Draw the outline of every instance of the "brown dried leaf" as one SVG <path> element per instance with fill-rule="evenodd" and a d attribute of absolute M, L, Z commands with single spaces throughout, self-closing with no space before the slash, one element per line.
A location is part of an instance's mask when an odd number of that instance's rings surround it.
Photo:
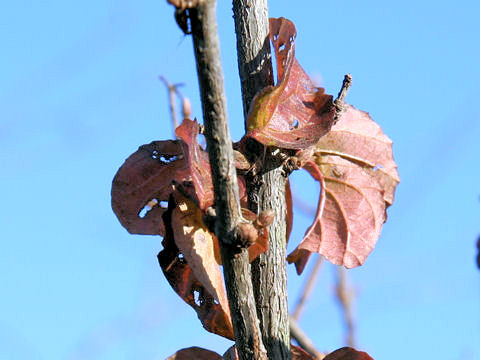
<path fill-rule="evenodd" d="M 294 261 L 298 274 L 302 272 L 311 252 L 318 252 L 335 264 L 350 268 L 362 265 L 373 248 L 380 234 L 382 225 L 386 218 L 386 209 L 393 201 L 395 188 L 399 181 L 397 167 L 393 159 L 392 142 L 370 118 L 366 113 L 357 110 L 348 105 L 346 111 L 328 134 L 321 138 L 316 147 L 313 156 L 314 163 L 310 161 L 304 167 L 317 180 L 321 183 L 321 194 L 314 222 L 307 231 L 301 243 L 287 258 L 290 263 Z"/>
<path fill-rule="evenodd" d="M 172 180 L 179 182 L 187 181 L 190 176 L 189 166 L 183 155 L 187 149 L 183 141 L 155 141 L 147 145 L 143 145 L 124 162 L 113 179 L 111 192 L 112 202 L 112 207 L 120 222 L 131 234 L 164 235 L 164 226 L 162 218 L 165 208 L 161 206 L 162 201 L 167 201 L 172 190 Z M 145 214 L 141 213 L 148 204 L 151 209 Z"/>
<path fill-rule="evenodd" d="M 325 360 L 374 360 L 373 358 L 369 356 L 366 352 L 358 351 L 350 347 L 343 347 L 327 355 L 324 359 Z"/>
<path fill-rule="evenodd" d="M 383 133 L 379 125 L 372 120 L 368 113 L 358 110 L 352 106 L 346 104 L 346 110 L 341 116 L 338 122 L 334 125 L 329 133 L 320 139 L 315 148 L 316 155 L 338 155 L 357 164 L 379 182 L 384 193 L 385 202 L 389 205 L 393 203 L 395 189 L 400 180 L 396 164 L 393 158 L 392 145 L 391 139 Z"/>
<path fill-rule="evenodd" d="M 298 150 L 303 149 L 316 144 L 321 137 L 328 132 L 333 123 L 335 111 L 332 100 L 332 96 L 325 94 L 324 89 L 315 87 L 295 58 L 295 43 L 296 29 L 292 22 L 284 18 L 272 19 L 270 21 L 270 37 L 275 51 L 278 77 L 278 82 L 276 86 L 269 86 L 256 95 L 252 102 L 252 106 L 248 116 L 247 125 L 249 131 L 247 135 L 266 145 Z"/>
<path fill-rule="evenodd" d="M 315 360 L 315 357 L 314 357 L 305 351 L 301 348 L 292 344 L 291 347 L 291 355 L 292 355 L 291 359 L 294 360 Z M 236 345 L 232 346 L 224 353 L 223 358 L 225 360 L 239 360 L 238 352 L 237 351 L 235 346 Z"/>
<path fill-rule="evenodd" d="M 185 154 L 190 168 L 191 174 L 196 196 L 201 209 L 204 210 L 209 206 L 213 205 L 214 201 L 213 185 L 209 160 L 207 152 L 200 147 L 198 143 L 197 137 L 199 133 L 199 125 L 196 121 L 185 118 L 180 126 L 176 128 L 175 133 L 180 138 L 187 144 L 188 150 Z"/>
<path fill-rule="evenodd" d="M 215 260 L 212 236 L 204 226 L 201 220 L 201 212 L 193 203 L 175 192 L 176 202 L 173 195 L 169 201 L 169 208 L 163 215 L 166 228 L 165 236 L 162 242 L 164 249 L 157 255 L 160 265 L 167 279 L 172 287 L 183 300 L 193 307 L 206 330 L 233 340 L 233 330 L 222 277 L 218 265 Z"/>
<path fill-rule="evenodd" d="M 222 356 L 212 351 L 197 347 L 192 347 L 186 348 L 180 350 L 171 356 L 164 360 L 222 360 Z"/>

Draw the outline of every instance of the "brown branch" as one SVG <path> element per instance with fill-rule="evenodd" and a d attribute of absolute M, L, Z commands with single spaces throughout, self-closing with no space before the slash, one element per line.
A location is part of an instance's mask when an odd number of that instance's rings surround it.
<path fill-rule="evenodd" d="M 346 270 L 342 267 L 337 267 L 337 276 L 336 293 L 336 297 L 341 309 L 343 314 L 346 332 L 345 337 L 346 344 L 351 347 L 355 347 L 355 329 L 353 317 L 352 303 L 353 301 L 353 291 L 348 286 L 346 276 Z"/>
<path fill-rule="evenodd" d="M 175 99 L 175 95 L 178 95 L 178 87 L 185 85 L 181 83 L 173 84 L 169 83 L 167 79 L 163 76 L 162 75 L 158 77 L 165 85 L 168 91 L 169 105 L 170 114 L 172 122 L 173 130 L 172 128 L 173 133 L 173 137 L 176 138 L 175 130 L 178 126 L 179 125 L 177 120 L 176 109 Z"/>
<path fill-rule="evenodd" d="M 336 110 L 334 121 L 337 122 L 341 115 L 345 110 L 345 105 L 344 101 L 348 93 L 348 91 L 352 84 L 352 78 L 351 74 L 346 74 L 343 81 L 341 89 L 337 97 L 334 102 L 334 103 Z"/>
<path fill-rule="evenodd" d="M 260 176 L 254 176 L 247 180 L 247 190 L 249 194 L 249 209 L 257 213 L 267 210 L 274 210 L 276 215 L 273 223 L 269 228 L 269 249 L 252 263 L 252 276 L 258 315 L 263 339 L 269 359 L 281 360 L 290 358 L 290 340 L 286 280 L 286 210 L 285 193 L 286 179 L 282 173 L 282 169 L 277 167 Z M 267 0 L 233 0 L 233 6 L 237 44 L 238 65 L 241 83 L 245 124 L 251 102 L 256 93 L 265 87 L 273 84 L 272 68 L 269 35 L 269 26 Z M 249 160 L 254 160 L 268 151 L 257 144 L 249 150 L 250 154 L 246 154 Z"/>
<path fill-rule="evenodd" d="M 323 256 L 318 256 L 315 263 L 313 268 L 309 275 L 302 292 L 300 297 L 297 302 L 295 309 L 292 316 L 297 322 L 306 302 L 309 296 L 315 285 L 316 281 L 320 268 L 322 264 Z"/>
<path fill-rule="evenodd" d="M 225 280 L 236 341 L 237 349 L 241 360 L 254 359 L 267 359 L 266 354 L 260 334 L 256 312 L 247 251 L 243 249 L 238 250 L 233 247 L 243 240 L 238 236 L 237 226 L 242 221 L 239 200 L 237 180 L 231 139 L 227 122 L 225 96 L 223 85 L 223 74 L 220 61 L 220 55 L 215 12 L 216 5 L 215 0 L 199 1 L 198 7 L 186 10 L 190 23 L 193 40 L 196 63 L 201 96 L 207 146 L 214 184 L 216 213 L 215 232 L 220 241 Z"/>
<path fill-rule="evenodd" d="M 299 326 L 297 322 L 290 316 L 290 332 L 293 340 L 295 340 L 299 346 L 317 359 L 321 360 L 326 356 L 323 354 L 317 350 L 312 342 Z"/>

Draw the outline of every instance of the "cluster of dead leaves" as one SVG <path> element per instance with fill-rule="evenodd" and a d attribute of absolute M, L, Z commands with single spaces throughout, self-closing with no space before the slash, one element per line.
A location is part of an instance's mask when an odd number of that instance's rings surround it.
<path fill-rule="evenodd" d="M 227 352 L 222 356 L 215 352 L 197 347 L 193 347 L 182 349 L 166 359 L 167 360 L 190 360 L 194 359 L 199 360 L 240 360 L 234 346 L 227 350 Z M 373 360 L 367 353 L 359 351 L 349 347 L 343 347 L 327 355 L 323 360 Z M 315 360 L 315 357 L 306 352 L 302 349 L 294 345 L 291 345 L 291 350 L 292 360 Z"/>
<path fill-rule="evenodd" d="M 270 19 L 270 37 L 275 51 L 278 79 L 276 85 L 263 89 L 253 100 L 247 123 L 248 131 L 243 140 L 250 138 L 262 144 L 288 150 L 295 153 L 295 161 L 319 182 L 321 189 L 314 222 L 307 230 L 303 239 L 287 259 L 291 263 L 295 263 L 298 274 L 302 272 L 312 252 L 318 252 L 334 264 L 351 268 L 363 264 L 375 245 L 386 217 L 386 208 L 392 204 L 399 178 L 392 152 L 392 143 L 368 114 L 347 104 L 335 123 L 336 110 L 331 97 L 321 88 L 315 87 L 295 58 L 295 27 L 288 19 Z M 199 125 L 195 120 L 185 119 L 176 130 L 178 140 L 156 141 L 142 146 L 124 162 L 115 176 L 112 187 L 112 207 L 122 225 L 132 234 L 163 235 L 163 249 L 158 255 L 160 265 L 168 281 L 181 298 L 194 308 L 205 329 L 233 340 L 233 330 L 221 271 L 218 240 L 204 222 L 205 211 L 214 205 L 214 195 L 208 154 L 198 143 Z M 171 359 L 217 359 L 218 355 L 196 347 L 177 352 Z M 257 243 L 249 249 L 251 260 L 267 249 L 268 243 L 267 228 L 259 231 Z M 240 195 L 246 208 L 245 180 L 239 175 Z M 369 359 L 368 355 L 361 357 L 346 354 L 326 359 Z M 244 210 L 244 217 L 253 222 L 256 216 Z M 308 359 L 307 355 L 300 354 L 295 359 Z M 292 221 L 292 212 L 288 211 L 288 222 Z M 239 169 L 244 165 L 237 161 Z"/>

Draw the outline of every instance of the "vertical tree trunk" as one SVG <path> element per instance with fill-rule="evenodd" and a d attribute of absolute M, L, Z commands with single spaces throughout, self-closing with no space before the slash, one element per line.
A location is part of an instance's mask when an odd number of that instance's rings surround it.
<path fill-rule="evenodd" d="M 261 179 L 246 185 L 254 196 L 249 196 L 249 206 L 251 210 L 258 212 L 270 209 L 274 210 L 276 214 L 274 222 L 269 228 L 269 250 L 252 263 L 252 276 L 258 315 L 264 344 L 267 350 L 268 358 L 278 360 L 290 358 L 290 341 L 286 278 L 286 216 L 285 193 L 286 179 L 283 175 L 280 167 L 268 171 L 262 175 Z M 237 40 L 238 62 L 242 91 L 244 114 L 246 118 L 250 104 L 255 94 L 266 86 L 273 85 L 272 67 L 270 50 L 267 0 L 233 0 L 234 15 Z"/>

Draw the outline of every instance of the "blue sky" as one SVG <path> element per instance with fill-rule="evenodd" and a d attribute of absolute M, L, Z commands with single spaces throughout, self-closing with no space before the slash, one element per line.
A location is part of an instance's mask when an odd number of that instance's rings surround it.
<path fill-rule="evenodd" d="M 1 238 L 0 359 L 163 359 L 182 347 L 199 345 L 222 353 L 231 343 L 204 331 L 192 310 L 170 289 L 158 266 L 155 256 L 161 247 L 159 237 L 130 235 L 121 227 L 110 208 L 110 182 L 122 162 L 143 143 L 172 137 L 165 90 L 157 75 L 163 75 L 173 82 L 185 82 L 182 92 L 192 100 L 193 115 L 202 118 L 191 41 L 175 25 L 171 8 L 163 1 L 50 1 L 1 3 L 0 8 L 0 150 Z M 304 1 L 271 0 L 270 16 L 290 18 L 297 26 L 296 56 L 307 72 L 318 79 L 329 92 L 336 95 L 345 73 L 351 73 L 355 81 L 347 100 L 358 108 L 369 112 L 394 142 L 394 152 L 402 180 L 378 245 L 363 267 L 349 271 L 349 281 L 354 288 L 358 347 L 367 350 L 375 359 L 432 358 L 452 360 L 480 360 L 480 272 L 474 267 L 475 241 L 480 232 L 480 170 L 479 161 L 480 116 L 477 87 L 480 82 L 480 59 L 478 15 L 480 7 L 477 1 Z M 319 281 L 300 323 L 321 351 L 343 346 L 341 315 L 333 299 L 334 268 L 323 266 Z M 220 1 L 218 14 L 230 126 L 235 139 L 241 138 L 243 123 L 230 1 Z M 294 174 L 294 195 L 308 202 L 318 190 L 309 176 Z M 294 304 L 303 280 L 289 266 L 290 305 Z M 291 241 L 292 246 L 300 239 L 311 218 L 298 213 Z"/>

